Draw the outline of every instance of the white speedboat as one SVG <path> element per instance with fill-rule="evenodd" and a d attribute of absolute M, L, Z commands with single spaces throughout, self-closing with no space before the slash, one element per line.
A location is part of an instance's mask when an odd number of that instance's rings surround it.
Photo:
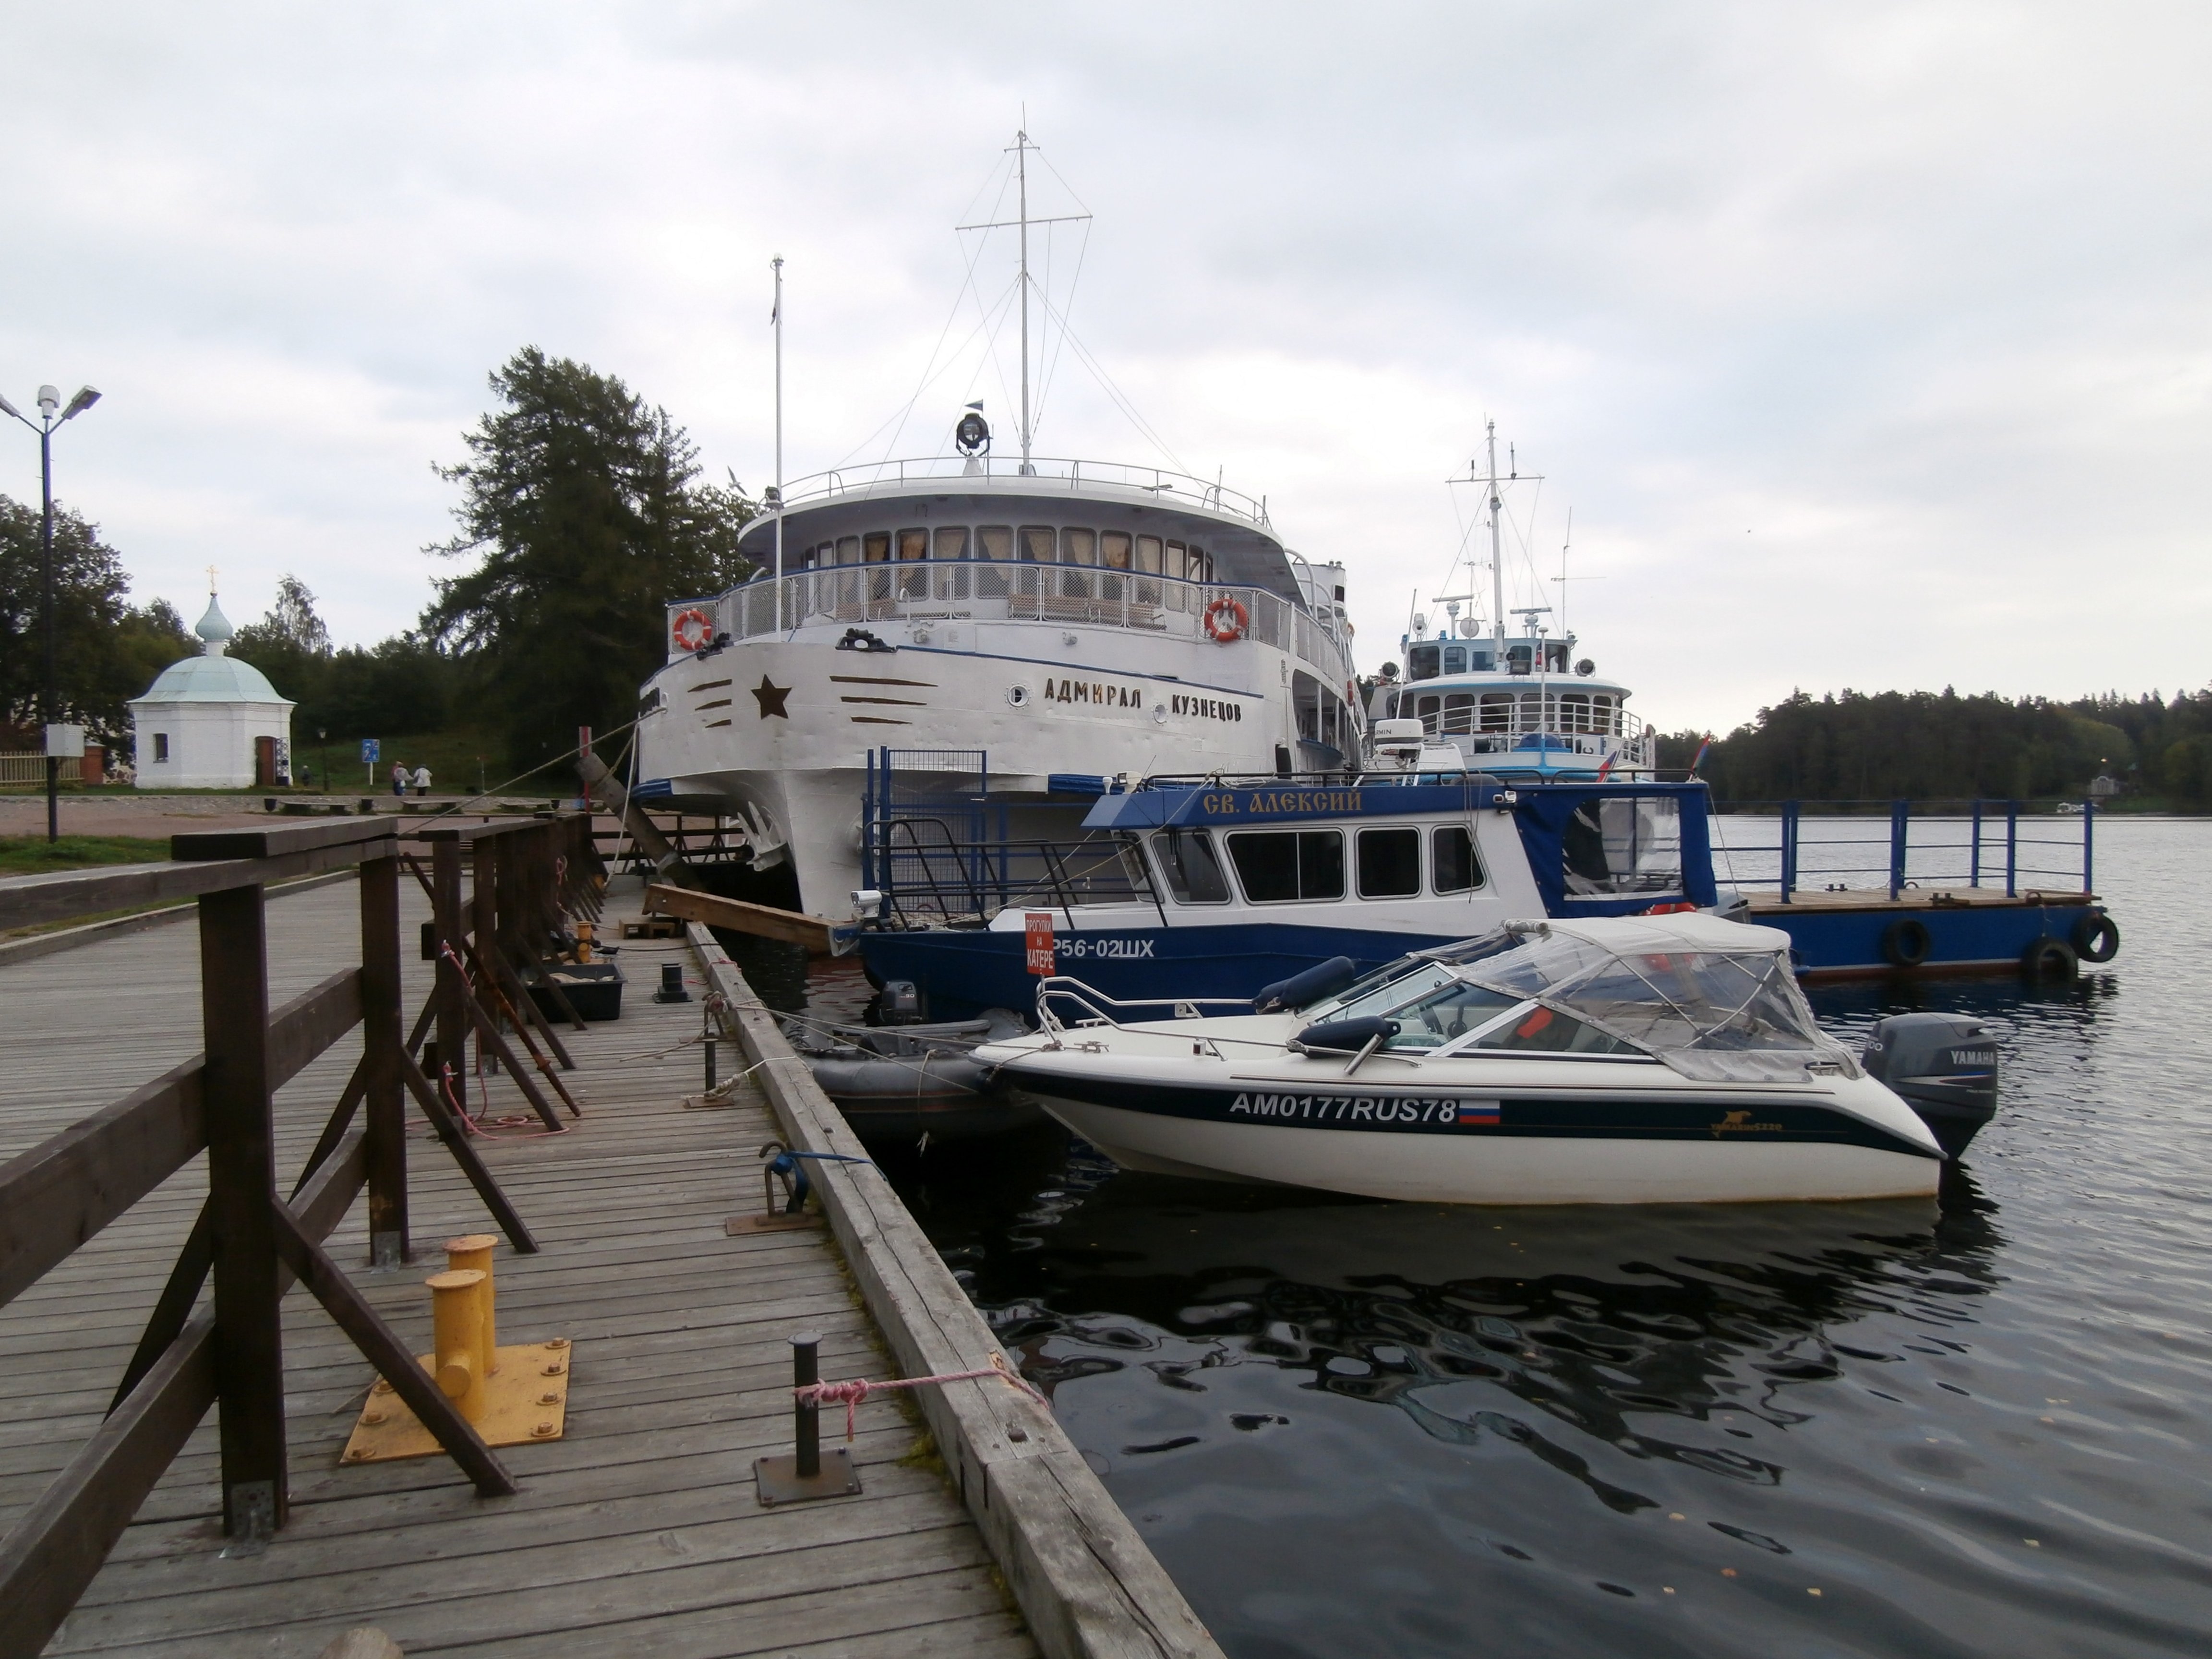
<path fill-rule="evenodd" d="M 1283 1183 L 1413 1201 L 1522 1205 L 1850 1200 L 1932 1195 L 1937 1188 L 1942 1150 L 1915 1112 L 1818 1027 L 1790 971 L 1787 934 L 1692 913 L 1661 916 L 1511 922 L 1488 936 L 1414 954 L 1292 1012 L 1129 1022 L 1078 981 L 1048 979 L 1039 991 L 1040 1032 L 975 1050 L 1067 1127 L 1127 1168 L 1188 1176 Z"/>

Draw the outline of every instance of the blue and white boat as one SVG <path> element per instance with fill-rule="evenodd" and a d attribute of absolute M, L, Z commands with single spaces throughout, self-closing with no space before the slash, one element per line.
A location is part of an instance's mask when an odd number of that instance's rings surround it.
<path fill-rule="evenodd" d="M 1338 957 L 1366 972 L 1404 954 L 1476 936 L 1516 918 L 1574 919 L 1714 908 L 1785 931 L 1800 975 L 1825 977 L 1943 969 L 2050 969 L 2052 961 L 2107 960 L 2118 934 L 2086 882 L 2041 890 L 1975 885 L 1820 893 L 1724 890 L 1716 878 L 1710 793 L 1703 781 L 1632 777 L 1511 783 L 1463 768 L 1457 754 L 1404 720 L 1381 724 L 1369 771 L 1310 776 L 1097 781 L 1082 842 L 1058 845 L 956 835 L 941 817 L 876 822 L 863 919 L 845 932 L 877 981 L 913 981 L 934 1019 L 1032 1005 L 1038 977 L 1069 973 L 1120 1001 L 1215 1009 Z M 990 815 L 969 803 L 969 823 Z"/>

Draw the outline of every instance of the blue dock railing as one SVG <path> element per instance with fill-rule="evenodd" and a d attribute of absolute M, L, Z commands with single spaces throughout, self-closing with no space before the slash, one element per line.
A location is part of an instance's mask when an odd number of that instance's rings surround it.
<path fill-rule="evenodd" d="M 1716 874 L 1726 883 L 1759 887 L 1778 885 L 1782 903 L 1801 891 L 1872 888 L 1879 879 L 1894 902 L 1910 888 L 1935 884 L 1978 889 L 1995 884 L 2000 849 L 2005 896 L 2017 898 L 2023 889 L 2093 892 L 2095 803 L 1974 799 L 1966 801 L 1850 800 L 1731 803 L 1713 819 Z M 1771 842 L 1742 838 L 1768 813 L 1778 820 L 1778 838 Z M 2078 812 L 2079 836 L 2038 833 L 2073 823 Z M 1883 806 L 1887 810 L 1887 836 L 1876 834 Z M 1883 862 L 1864 861 L 1876 848 L 1887 854 Z"/>

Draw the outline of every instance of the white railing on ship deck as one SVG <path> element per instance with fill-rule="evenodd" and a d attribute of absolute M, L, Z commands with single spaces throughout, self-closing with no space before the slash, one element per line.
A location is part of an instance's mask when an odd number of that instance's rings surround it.
<path fill-rule="evenodd" d="M 1425 733 L 1454 741 L 1468 756 L 1508 754 L 1522 749 L 1549 748 L 1550 751 L 1600 757 L 1614 752 L 1625 765 L 1647 769 L 1656 763 L 1654 734 L 1638 715 L 1616 708 L 1609 715 L 1610 731 L 1591 730 L 1589 725 L 1566 719 L 1556 694 L 1545 714 L 1536 713 L 1534 696 L 1508 706 L 1506 723 L 1477 726 L 1483 710 L 1470 706 L 1420 716 Z M 1583 720 L 1594 720 L 1586 708 L 1579 710 Z M 1541 745 L 1527 741 L 1533 738 L 1545 740 Z"/>
<path fill-rule="evenodd" d="M 834 568 L 748 583 L 698 608 L 712 608 L 717 630 L 742 641 L 808 625 L 1011 620 L 1108 626 L 1174 638 L 1204 638 L 1203 615 L 1224 597 L 1243 607 L 1245 636 L 1296 655 L 1334 689 L 1352 678 L 1352 658 L 1345 644 L 1308 612 L 1267 591 L 1095 568 L 979 561 L 920 561 Z M 670 606 L 671 629 L 691 605 Z"/>
<path fill-rule="evenodd" d="M 921 482 L 981 481 L 995 488 L 1034 488 L 1041 493 L 1099 488 L 1125 489 L 1162 502 L 1238 517 L 1266 529 L 1270 526 L 1266 497 L 1255 498 L 1216 482 L 1158 468 L 1078 459 L 1033 457 L 1027 474 L 1015 458 L 940 456 L 904 459 L 837 469 L 802 477 L 786 484 L 782 497 L 787 507 L 884 488 L 896 488 Z"/>

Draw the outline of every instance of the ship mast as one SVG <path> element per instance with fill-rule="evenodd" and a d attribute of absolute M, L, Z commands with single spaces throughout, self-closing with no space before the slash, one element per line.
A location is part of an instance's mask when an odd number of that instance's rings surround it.
<path fill-rule="evenodd" d="M 1018 230 L 1019 254 L 1018 284 L 1021 340 L 1019 437 L 1021 455 L 1020 474 L 1031 475 L 1032 428 L 1030 333 L 1030 302 L 1032 283 L 1029 258 L 1029 234 L 1031 227 L 1088 221 L 1092 216 L 1086 213 L 1034 219 L 1027 212 L 1026 155 L 1040 148 L 1029 140 L 1025 130 L 1018 130 L 1015 144 L 1007 148 L 1017 158 L 1018 218 L 1012 222 L 995 222 L 957 227 L 961 231 L 1013 228 Z"/>
<path fill-rule="evenodd" d="M 1488 468 L 1487 477 L 1487 504 L 1490 519 L 1493 586 L 1493 630 L 1496 650 L 1495 661 L 1503 665 L 1505 635 L 1500 524 L 1502 504 L 1496 467 L 1495 421 L 1486 422 Z"/>

